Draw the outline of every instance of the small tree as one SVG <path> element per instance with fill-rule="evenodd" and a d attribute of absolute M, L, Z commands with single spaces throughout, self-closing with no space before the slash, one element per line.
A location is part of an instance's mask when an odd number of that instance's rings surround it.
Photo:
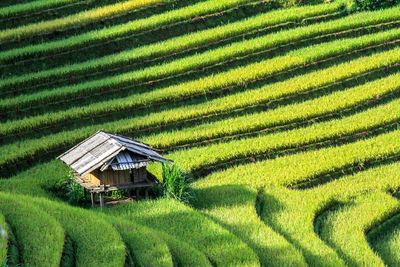
<path fill-rule="evenodd" d="M 162 166 L 163 180 L 163 194 L 165 198 L 171 199 L 175 199 L 183 202 L 187 204 L 192 197 L 193 193 L 189 185 L 191 183 L 192 179 L 177 166 L 173 165 L 163 164 Z"/>

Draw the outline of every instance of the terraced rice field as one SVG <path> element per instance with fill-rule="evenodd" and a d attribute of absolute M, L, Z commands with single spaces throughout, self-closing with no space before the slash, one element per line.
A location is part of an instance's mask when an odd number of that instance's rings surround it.
<path fill-rule="evenodd" d="M 290 6 L 290 2 L 250 0 L 109 0 L 93 1 L 71 0 L 3 0 L 0 4 L 0 209 L 0 223 L 8 233 L 5 247 L 0 246 L 0 264 L 6 257 L 8 266 L 241 266 L 400 266 L 400 227 L 400 6 L 369 12 L 349 12 L 348 1 L 339 0 L 307 6 Z M 195 179 L 191 185 L 195 194 L 189 205 L 174 200 L 162 199 L 121 204 L 103 209 L 74 207 L 61 201 L 51 189 L 68 171 L 55 157 L 100 129 L 129 136 L 157 147 Z M 160 177 L 161 169 L 154 165 L 152 171 Z"/>

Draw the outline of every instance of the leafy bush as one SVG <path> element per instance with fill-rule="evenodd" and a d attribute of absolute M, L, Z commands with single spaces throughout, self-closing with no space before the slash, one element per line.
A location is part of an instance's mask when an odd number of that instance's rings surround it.
<path fill-rule="evenodd" d="M 59 180 L 53 185 L 51 186 L 50 190 L 54 193 L 56 197 L 63 199 L 67 201 L 71 204 L 73 205 L 77 205 L 81 204 L 87 200 L 89 200 L 88 196 L 85 199 L 83 192 L 83 187 L 78 183 L 74 180 L 74 176 L 72 172 L 68 171 L 66 175 Z"/>
<path fill-rule="evenodd" d="M 400 0 L 352 0 L 350 3 L 350 11 L 356 12 L 357 11 L 370 11 L 382 9 L 392 7 L 396 5 L 400 4 Z"/>
<path fill-rule="evenodd" d="M 279 0 L 279 4 L 283 7 L 294 7 L 308 5 L 320 4 L 326 2 L 332 2 L 328 0 Z"/>
<path fill-rule="evenodd" d="M 163 195 L 168 199 L 175 199 L 187 204 L 193 195 L 192 190 L 189 186 L 192 180 L 189 176 L 180 169 L 177 165 L 173 165 L 164 164 L 162 165 L 163 183 Z"/>

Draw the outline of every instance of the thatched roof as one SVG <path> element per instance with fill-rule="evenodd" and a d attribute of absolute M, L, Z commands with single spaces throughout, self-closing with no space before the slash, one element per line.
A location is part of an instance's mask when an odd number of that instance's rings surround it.
<path fill-rule="evenodd" d="M 61 160 L 69 166 L 79 174 L 83 176 L 98 168 L 102 171 L 106 169 L 123 170 L 142 167 L 148 165 L 147 161 L 151 160 L 166 163 L 172 162 L 172 160 L 164 158 L 158 153 L 156 149 L 152 148 L 148 144 L 122 136 L 106 132 L 101 130 L 64 153 L 57 158 Z"/>

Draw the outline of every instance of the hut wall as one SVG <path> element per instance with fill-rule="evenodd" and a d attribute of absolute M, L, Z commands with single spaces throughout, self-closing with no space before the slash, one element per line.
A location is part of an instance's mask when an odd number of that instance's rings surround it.
<path fill-rule="evenodd" d="M 96 185 L 100 185 L 101 183 L 100 179 L 99 178 L 98 172 L 100 171 L 96 170 L 91 173 L 90 173 L 85 176 L 88 180 L 92 181 L 92 183 Z"/>
<path fill-rule="evenodd" d="M 118 185 L 127 184 L 131 183 L 130 172 L 129 170 L 114 171 L 112 170 L 106 170 L 102 172 L 100 172 L 100 176 L 101 184 L 108 185 Z"/>
<path fill-rule="evenodd" d="M 133 182 L 136 183 L 141 183 L 146 181 L 147 177 L 146 167 L 142 167 L 138 169 L 132 169 L 133 178 Z"/>
<path fill-rule="evenodd" d="M 96 185 L 121 185 L 133 183 L 142 183 L 147 180 L 147 176 L 146 167 L 141 167 L 143 168 L 128 170 L 122 170 L 118 171 L 108 170 L 102 171 L 96 170 L 86 175 L 86 178 L 92 181 Z M 131 174 L 132 171 L 132 176 Z"/>

